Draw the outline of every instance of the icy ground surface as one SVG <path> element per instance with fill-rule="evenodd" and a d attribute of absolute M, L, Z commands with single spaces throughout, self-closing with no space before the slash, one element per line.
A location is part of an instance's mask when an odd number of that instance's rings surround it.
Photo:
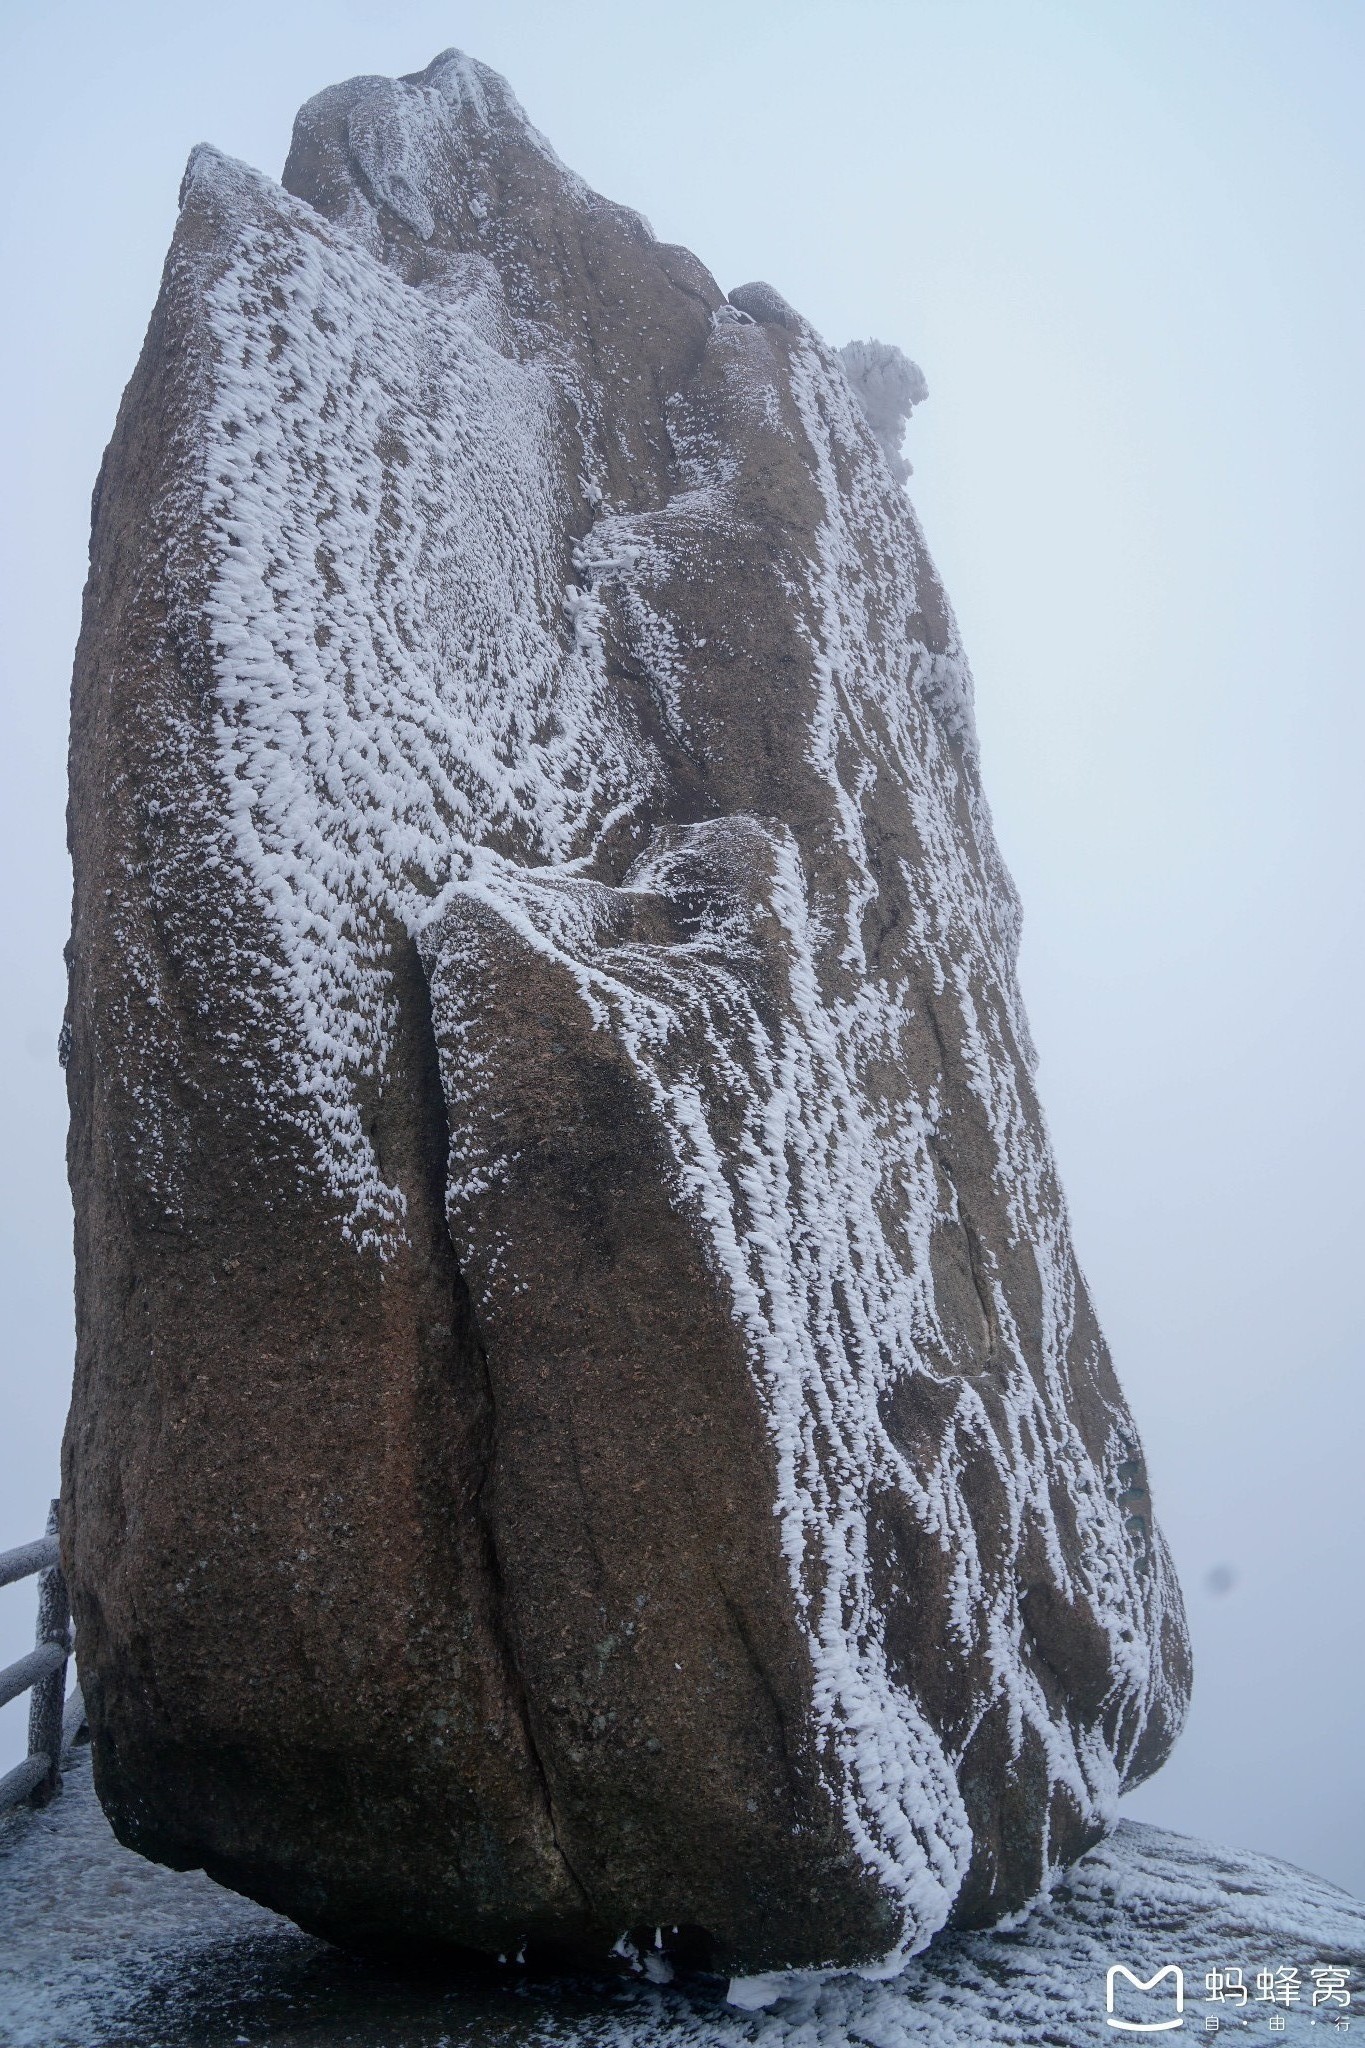
<path fill-rule="evenodd" d="M 765 2011 L 727 2005 L 724 1983 L 590 1985 L 508 1978 L 403 1980 L 354 1960 L 196 1874 L 176 1874 L 147 1863 L 116 1844 L 94 1797 L 87 1755 L 80 1752 L 53 1807 L 0 1821 L 0 2042 L 7 2048 L 227 2048 L 459 2048 L 459 2044 L 541 2043 L 588 2048 L 745 2048 L 894 2048 L 917 2042 L 981 2048 L 1062 2048 L 1125 2038 L 1105 2022 L 1105 1973 L 1119 1962 L 1144 1979 L 1169 1962 L 1184 1968 L 1188 1997 L 1180 2036 L 1335 2043 L 1346 2018 L 1365 2044 L 1365 1904 L 1287 1865 L 1127 1822 L 1012 1930 L 940 1939 L 888 1984 L 846 1977 L 798 1982 Z M 1311 2007 L 1314 1964 L 1348 1968 L 1352 2005 Z M 1287 2009 L 1256 1997 L 1258 1971 L 1297 1971 L 1303 1997 Z M 1246 2008 L 1208 2000 L 1207 1974 L 1240 1969 L 1251 1996 Z M 1174 2016 L 1168 1985 L 1118 2007 L 1140 2021 Z"/>

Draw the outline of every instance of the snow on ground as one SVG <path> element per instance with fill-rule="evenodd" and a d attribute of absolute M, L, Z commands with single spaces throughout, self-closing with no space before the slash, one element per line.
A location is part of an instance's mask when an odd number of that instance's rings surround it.
<path fill-rule="evenodd" d="M 1074 2048 L 1142 2036 L 1111 2031 L 1105 2013 L 1106 1971 L 1123 1964 L 1141 1981 L 1169 1963 L 1185 1971 L 1184 2025 L 1166 2037 L 1322 2043 L 1346 2039 L 1341 2022 L 1353 2024 L 1365 2042 L 1365 1905 L 1291 1866 L 1126 1822 L 1017 1926 L 939 1940 L 890 1982 L 868 1982 L 852 1976 L 734 1986 L 734 1999 L 781 1994 L 764 2009 L 727 2001 L 725 1984 L 710 1979 L 670 1986 L 531 1980 L 511 1972 L 462 1979 L 400 1978 L 303 1935 L 288 1922 L 217 1887 L 201 1873 L 173 1873 L 144 1861 L 115 1843 L 92 1790 L 87 1752 L 74 1758 L 61 1797 L 45 1810 L 0 1822 L 0 2043 L 4 2048 L 496 2048 L 496 2044 L 545 2044 L 545 2048 Z M 1115 2017 L 1149 2022 L 1176 2018 L 1173 1979 L 1148 1992 L 1129 1991 L 1120 1979 Z M 1248 2001 L 1211 1998 L 1206 1979 L 1240 1971 Z M 1257 1995 L 1257 1973 L 1281 1973 L 1276 1982 L 1300 1992 L 1285 2004 Z"/>

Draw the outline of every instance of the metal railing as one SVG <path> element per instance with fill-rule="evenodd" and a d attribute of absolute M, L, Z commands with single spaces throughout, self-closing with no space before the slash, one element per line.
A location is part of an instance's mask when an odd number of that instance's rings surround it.
<path fill-rule="evenodd" d="M 58 1501 L 51 1502 L 46 1534 L 36 1541 L 0 1554 L 0 1586 L 38 1574 L 38 1615 L 34 1650 L 0 1671 L 0 1706 L 31 1690 L 27 1757 L 0 1779 L 0 1813 L 26 1800 L 35 1805 L 46 1803 L 60 1786 L 62 1756 L 83 1727 L 85 1713 L 78 1686 L 66 1700 L 66 1676 L 72 1645 L 68 1591 L 60 1560 L 58 1540 Z"/>

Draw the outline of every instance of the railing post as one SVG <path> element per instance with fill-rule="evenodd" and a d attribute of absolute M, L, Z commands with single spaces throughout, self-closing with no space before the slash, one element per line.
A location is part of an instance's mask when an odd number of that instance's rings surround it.
<path fill-rule="evenodd" d="M 30 1759 L 48 1758 L 48 1769 L 30 1794 L 33 1804 L 43 1804 L 55 1794 L 60 1782 L 67 1662 L 66 1655 L 53 1671 L 32 1687 L 27 1745 Z M 62 1566 L 59 1561 L 40 1572 L 36 1646 L 54 1642 L 70 1653 L 70 1614 L 68 1590 Z M 56 1536 L 59 1524 L 59 1502 L 53 1500 L 48 1517 L 47 1534 Z"/>

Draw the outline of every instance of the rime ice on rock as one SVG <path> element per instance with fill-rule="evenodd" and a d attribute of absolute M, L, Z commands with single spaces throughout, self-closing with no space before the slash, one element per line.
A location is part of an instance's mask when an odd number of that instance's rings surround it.
<path fill-rule="evenodd" d="M 896 346 L 873 340 L 854 340 L 838 352 L 841 363 L 897 483 L 905 483 L 913 470 L 901 453 L 905 427 L 915 406 L 926 400 L 929 391 L 922 370 Z"/>
<path fill-rule="evenodd" d="M 1156 1767 L 1180 1720 L 1188 1674 L 1182 1617 L 1135 1441 L 1079 1272 L 1037 1102 L 1014 968 L 1018 916 L 978 781 L 968 669 L 900 477 L 899 430 L 924 381 L 899 351 L 868 342 L 834 354 L 768 285 L 721 294 L 700 264 L 567 173 L 494 75 L 451 52 L 414 80 L 352 80 L 302 110 L 283 188 L 206 150 L 192 160 L 161 299 L 102 479 L 73 722 L 73 1149 L 83 1336 L 68 1444 L 69 1545 L 101 1795 L 125 1840 L 209 1872 L 336 1938 L 516 1948 L 528 1938 L 598 1957 L 643 1926 L 732 1970 L 900 1960 L 948 1921 L 984 1923 L 1022 1904 L 1109 1825 L 1120 1786 Z"/>

